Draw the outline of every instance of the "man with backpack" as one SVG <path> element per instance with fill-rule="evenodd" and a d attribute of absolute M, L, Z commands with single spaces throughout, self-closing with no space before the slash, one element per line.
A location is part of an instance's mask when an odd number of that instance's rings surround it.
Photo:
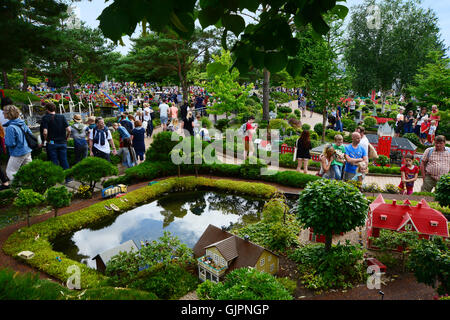
<path fill-rule="evenodd" d="M 47 113 L 42 119 L 40 127 L 42 134 L 42 140 L 47 149 L 47 154 L 50 161 L 57 165 L 59 165 L 65 170 L 69 168 L 69 164 L 67 158 L 67 140 L 71 133 L 69 125 L 66 118 L 60 114 L 56 114 L 56 106 L 50 102 L 45 105 Z"/>
<path fill-rule="evenodd" d="M 247 153 L 248 153 L 248 157 L 252 156 L 254 151 L 254 148 L 252 138 L 253 133 L 257 126 L 257 124 L 253 124 L 254 120 L 254 116 L 250 116 L 247 122 L 241 126 L 241 132 L 244 136 L 244 161 L 245 161 L 247 157 Z"/>
<path fill-rule="evenodd" d="M 103 118 L 97 118 L 97 126 L 90 132 L 89 137 L 89 143 L 90 155 L 93 156 L 102 158 L 110 162 L 110 150 L 113 149 L 113 154 L 116 155 L 117 153 L 111 133 L 107 127 L 105 126 Z"/>
<path fill-rule="evenodd" d="M 446 141 L 445 136 L 440 135 L 435 138 L 435 146 L 430 148 L 426 149 L 422 157 L 420 168 L 422 173 L 423 181 L 421 192 L 431 192 L 436 185 L 441 176 L 442 176 L 450 172 L 450 149 L 445 146 Z"/>

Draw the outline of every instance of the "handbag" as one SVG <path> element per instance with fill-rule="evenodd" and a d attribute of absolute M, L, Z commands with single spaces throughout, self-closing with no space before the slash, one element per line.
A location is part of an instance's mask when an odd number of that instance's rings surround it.
<path fill-rule="evenodd" d="M 376 150 L 369 142 L 368 147 L 368 158 L 371 159 L 378 159 L 378 155 Z"/>

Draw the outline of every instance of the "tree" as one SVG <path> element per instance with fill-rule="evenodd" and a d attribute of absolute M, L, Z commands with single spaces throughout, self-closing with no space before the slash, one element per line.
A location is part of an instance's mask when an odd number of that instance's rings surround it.
<path fill-rule="evenodd" d="M 427 56 L 432 62 L 427 64 L 424 67 L 420 68 L 414 78 L 415 85 L 410 85 L 407 89 L 408 92 L 417 99 L 422 102 L 435 104 L 439 105 L 439 109 L 446 110 L 450 104 L 450 59 L 445 57 L 442 51 L 430 51 Z"/>
<path fill-rule="evenodd" d="M 450 294 L 450 276 L 449 272 L 450 268 L 449 241 L 439 237 L 432 241 L 421 239 L 417 245 L 412 249 L 409 256 L 408 265 L 414 272 L 414 274 L 418 282 L 424 283 L 433 287 L 433 288 L 437 288 L 439 294 Z"/>
<path fill-rule="evenodd" d="M 359 5 L 354 8 L 349 25 L 347 48 L 345 55 L 349 70 L 353 70 L 353 87 L 360 95 L 365 95 L 373 89 L 382 93 L 382 112 L 384 112 L 385 93 L 395 85 L 402 92 L 407 85 L 413 83 L 413 78 L 419 68 L 427 62 L 427 54 L 430 49 L 444 49 L 439 37 L 439 31 L 436 14 L 430 9 L 426 10 L 419 7 L 420 0 L 399 0 L 389 1 L 385 0 L 377 4 L 378 8 L 371 17 L 369 7 L 375 4 L 375 0 L 366 0 L 364 4 Z"/>
<path fill-rule="evenodd" d="M 218 44 L 218 39 L 212 31 L 207 32 L 196 29 L 193 33 L 191 39 L 184 39 L 172 31 L 162 32 L 156 33 L 152 32 L 133 40 L 134 44 L 132 50 L 123 60 L 120 69 L 129 74 L 132 79 L 138 81 L 148 81 L 148 79 L 160 82 L 165 79 L 169 79 L 174 82 L 178 82 L 182 88 L 184 100 L 188 101 L 188 73 L 208 49 L 214 48 Z"/>
<path fill-rule="evenodd" d="M 22 209 L 26 212 L 27 220 L 27 226 L 30 227 L 30 211 L 45 201 L 44 196 L 30 189 L 23 189 L 18 193 L 17 197 L 14 202 L 14 205 L 19 208 Z"/>
<path fill-rule="evenodd" d="M 2 44 L 2 49 L 0 53 L 0 70 L 2 70 L 4 85 L 8 86 L 7 72 L 12 70 L 13 68 L 24 67 L 24 87 L 26 90 L 27 74 L 26 64 L 31 58 L 42 57 L 49 52 L 50 48 L 59 41 L 57 34 L 57 28 L 60 24 L 60 19 L 64 17 L 67 6 L 65 3 L 54 0 L 30 0 L 26 1 L 8 0 L 2 2 L 2 9 L 0 13 L 0 25 Z"/>
<path fill-rule="evenodd" d="M 232 111 L 241 112 L 245 109 L 245 103 L 253 85 L 251 84 L 246 87 L 238 83 L 239 72 L 236 68 L 230 69 L 232 62 L 230 53 L 224 50 L 223 49 L 221 56 L 213 55 L 214 62 L 207 66 L 207 70 L 208 76 L 211 80 L 206 83 L 207 91 L 213 95 L 216 98 L 217 102 L 208 108 L 208 112 L 215 115 L 220 115 L 225 114 L 227 118 L 230 116 Z"/>
<path fill-rule="evenodd" d="M 250 1 L 246 0 L 226 1 L 210 0 L 200 1 L 198 7 L 195 0 L 190 0 L 181 2 L 173 0 L 160 1 L 156 0 L 146 1 L 131 1 L 115 0 L 99 15 L 100 28 L 106 36 L 117 43 L 125 33 L 131 36 L 139 23 L 144 20 L 148 23 L 150 29 L 156 32 L 166 32 L 169 28 L 185 39 L 190 39 L 195 29 L 195 21 L 197 17 L 203 29 L 213 25 L 220 27 L 224 27 L 222 37 L 222 46 L 227 49 L 226 39 L 229 32 L 240 38 L 231 50 L 234 58 L 234 66 L 238 68 L 241 74 L 245 74 L 253 67 L 260 70 L 267 69 L 271 74 L 286 68 L 294 78 L 302 68 L 296 58 L 298 50 L 297 42 L 290 27 L 291 21 L 300 28 L 310 23 L 317 34 L 324 34 L 328 32 L 329 27 L 322 17 L 327 11 L 336 10 L 343 19 L 349 10 L 345 6 L 337 5 L 335 0 L 325 1 L 320 0 L 304 1 L 281 0 L 271 1 L 266 0 Z M 258 13 L 258 21 L 246 25 L 243 16 L 248 12 Z"/>
<path fill-rule="evenodd" d="M 93 192 L 96 184 L 102 178 L 118 174 L 118 170 L 116 166 L 112 165 L 111 163 L 104 159 L 96 157 L 87 157 L 66 171 L 66 177 L 72 177 L 76 180 L 90 186 L 91 191 Z"/>
<path fill-rule="evenodd" d="M 350 231 L 358 226 L 364 225 L 367 216 L 368 208 L 368 201 L 362 193 L 354 186 L 341 181 L 321 179 L 307 184 L 306 188 L 300 193 L 298 204 L 297 217 L 300 222 L 308 228 L 313 228 L 314 233 L 324 235 L 326 239 L 325 246 L 325 251 L 329 251 L 332 243 L 332 235 Z"/>
<path fill-rule="evenodd" d="M 69 84 L 70 90 L 73 98 L 75 95 L 74 86 L 84 75 L 94 75 L 101 79 L 103 78 L 108 67 L 109 54 L 115 46 L 107 43 L 106 39 L 102 35 L 100 30 L 87 27 L 83 24 L 79 28 L 64 28 L 61 30 L 62 36 L 62 40 L 59 45 L 54 47 L 51 54 L 47 57 L 48 65 L 48 73 L 51 77 L 58 78 L 64 84 Z"/>
<path fill-rule="evenodd" d="M 44 161 L 37 159 L 21 167 L 15 175 L 12 183 L 12 187 L 16 189 L 22 188 L 25 189 L 30 189 L 41 194 L 45 193 L 47 189 L 57 184 L 63 182 L 65 177 L 64 170 L 60 166 L 56 165 L 49 161 Z"/>
<path fill-rule="evenodd" d="M 59 187 L 52 187 L 48 189 L 45 195 L 45 199 L 48 204 L 53 208 L 55 213 L 55 217 L 57 217 L 57 213 L 59 208 L 61 208 L 66 207 L 70 205 L 71 195 L 65 186 L 61 186 Z"/>

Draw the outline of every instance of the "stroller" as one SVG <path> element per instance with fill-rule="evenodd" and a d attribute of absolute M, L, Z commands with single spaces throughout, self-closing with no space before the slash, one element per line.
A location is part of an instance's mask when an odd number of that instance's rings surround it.
<path fill-rule="evenodd" d="M 336 122 L 336 117 L 330 114 L 329 116 L 328 114 L 328 124 L 326 128 L 328 129 L 332 129 L 334 130 Z"/>

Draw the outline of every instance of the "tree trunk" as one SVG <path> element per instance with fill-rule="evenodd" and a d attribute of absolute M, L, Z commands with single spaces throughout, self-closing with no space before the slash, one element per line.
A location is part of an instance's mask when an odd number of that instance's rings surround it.
<path fill-rule="evenodd" d="M 178 170 L 178 176 L 180 179 L 180 166 L 179 165 L 177 166 Z"/>
<path fill-rule="evenodd" d="M 269 121 L 270 117 L 269 116 L 269 101 L 270 97 L 269 90 L 269 86 L 270 72 L 266 69 L 264 67 L 263 76 L 264 74 L 263 91 L 263 116 L 262 120 L 265 121 Z"/>
<path fill-rule="evenodd" d="M 381 90 L 381 97 L 382 103 L 381 112 L 384 113 L 385 111 L 385 94 L 383 90 Z"/>
<path fill-rule="evenodd" d="M 326 235 L 325 238 L 325 250 L 326 252 L 330 251 L 332 243 L 332 235 Z"/>
<path fill-rule="evenodd" d="M 27 69 L 25 66 L 23 69 L 23 82 L 22 91 L 26 92 L 27 90 L 28 84 Z"/>
<path fill-rule="evenodd" d="M 327 118 L 327 106 L 324 106 L 323 111 L 323 124 L 322 137 L 321 142 L 324 143 L 325 141 L 326 126 Z"/>
<path fill-rule="evenodd" d="M 55 212 L 55 216 L 53 217 L 57 217 L 58 209 L 59 208 L 55 208 L 54 210 Z"/>
<path fill-rule="evenodd" d="M 10 89 L 8 77 L 7 72 L 4 70 L 2 70 L 2 74 L 3 78 L 4 89 Z"/>
<path fill-rule="evenodd" d="M 29 210 L 26 211 L 27 217 L 27 226 L 30 227 L 30 214 Z"/>

